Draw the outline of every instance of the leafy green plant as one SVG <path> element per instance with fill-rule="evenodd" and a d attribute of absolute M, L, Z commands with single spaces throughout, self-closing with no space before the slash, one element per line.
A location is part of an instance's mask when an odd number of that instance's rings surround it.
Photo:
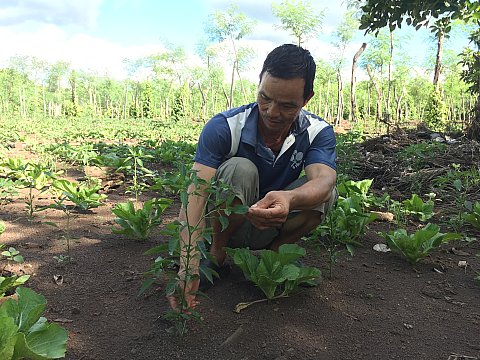
<path fill-rule="evenodd" d="M 179 190 L 179 195 L 182 208 L 187 209 L 189 202 L 189 195 L 188 188 L 193 189 L 191 194 L 206 196 L 206 201 L 200 218 L 194 222 L 186 213 L 183 221 L 176 220 L 166 225 L 164 234 L 170 237 L 168 244 L 162 244 L 149 250 L 145 254 L 152 255 L 160 254 L 155 260 L 148 274 L 148 278 L 142 286 L 141 293 L 149 287 L 163 274 L 170 278 L 165 291 L 167 296 L 178 295 L 179 309 L 166 311 L 164 318 L 173 322 L 173 332 L 179 336 L 186 334 L 188 322 L 192 320 L 201 321 L 201 316 L 194 308 L 190 308 L 185 299 L 186 284 L 197 279 L 199 275 L 193 272 L 192 267 L 193 262 L 200 261 L 200 258 L 208 258 L 207 245 L 211 243 L 213 229 L 208 220 L 215 216 L 221 224 L 223 231 L 228 225 L 228 220 L 226 216 L 233 214 L 243 214 L 248 211 L 248 207 L 241 205 L 232 205 L 236 195 L 227 184 L 212 178 L 209 183 L 198 177 L 195 170 L 189 169 L 182 163 L 178 163 L 178 176 L 174 181 Z M 200 265 L 199 269 L 209 280 L 213 281 L 212 276 L 219 276 L 214 270 Z M 185 255 L 181 257 L 183 271 L 183 275 L 178 275 L 177 260 L 181 253 Z M 186 237 L 182 247 L 180 239 L 182 232 Z"/>
<path fill-rule="evenodd" d="M 104 194 L 99 194 L 98 192 L 102 187 L 99 185 L 88 186 L 88 185 L 80 183 L 71 182 L 65 179 L 60 179 L 53 182 L 53 187 L 57 190 L 61 191 L 64 197 L 74 203 L 76 207 L 84 211 L 102 205 L 102 201 L 108 197 Z"/>
<path fill-rule="evenodd" d="M 464 217 L 465 221 L 469 223 L 476 228 L 480 228 L 480 202 L 475 202 L 475 203 L 472 207 L 472 208 L 471 212 L 464 213 Z"/>
<path fill-rule="evenodd" d="M 234 249 L 227 248 L 227 254 L 232 257 L 235 264 L 241 268 L 247 278 L 255 284 L 266 296 L 265 301 L 288 296 L 302 283 L 310 283 L 322 275 L 320 270 L 313 267 L 306 267 L 298 266 L 296 261 L 306 253 L 305 249 L 295 244 L 284 244 L 279 247 L 278 252 L 263 249 L 259 251 L 259 257 L 256 257 L 249 249 L 241 248 Z M 253 303 L 241 303 L 237 305 L 236 310 L 237 312 Z"/>
<path fill-rule="evenodd" d="M 444 243 L 448 242 L 448 241 L 461 238 L 461 235 L 456 233 L 441 233 L 440 228 L 436 225 L 430 223 L 414 233 L 409 235 L 405 229 L 400 229 L 381 234 L 385 239 L 390 249 L 403 255 L 411 264 L 415 264 L 421 260 Z"/>
<path fill-rule="evenodd" d="M 354 246 L 361 246 L 360 238 L 365 232 L 367 225 L 376 219 L 377 215 L 370 213 L 365 213 L 362 211 L 361 200 L 358 196 L 355 195 L 338 201 L 334 209 L 330 210 L 327 214 L 324 222 L 317 227 L 312 233 L 311 238 L 317 239 L 327 251 L 329 255 L 329 276 L 332 278 L 333 264 L 337 262 L 339 248 L 344 246 L 352 256 L 354 253 Z"/>
<path fill-rule="evenodd" d="M 166 208 L 171 205 L 172 201 L 164 198 L 156 199 L 155 198 L 149 200 L 144 203 L 142 208 L 136 210 L 132 201 L 117 204 L 111 211 L 118 217 L 114 220 L 121 228 L 113 228 L 112 231 L 117 234 L 122 234 L 133 239 L 146 240 L 149 236 L 153 228 L 159 226 L 162 222 L 161 217 Z"/>
<path fill-rule="evenodd" d="M 14 196 L 18 195 L 18 191 L 17 191 L 19 184 L 17 184 L 17 182 L 10 179 L 4 178 L 0 178 L 0 204 L 9 202 Z"/>
<path fill-rule="evenodd" d="M 420 143 L 410 144 L 401 150 L 398 154 L 399 159 L 408 167 L 412 169 L 417 171 L 421 169 L 428 160 L 434 158 L 434 157 L 444 153 L 447 149 L 447 145 L 445 143 L 435 142 L 422 142 Z"/>
<path fill-rule="evenodd" d="M 359 181 L 347 180 L 343 181 L 338 184 L 337 189 L 339 196 L 345 198 L 353 196 L 360 198 L 363 207 L 368 207 L 370 204 L 370 198 L 368 192 L 373 182 L 373 179 L 366 179 Z"/>
<path fill-rule="evenodd" d="M 6 224 L 2 221 L 0 221 L 0 236 L 6 229 Z"/>
<path fill-rule="evenodd" d="M 0 298 L 11 292 L 17 287 L 25 283 L 30 277 L 30 275 L 23 275 L 19 276 L 6 271 L 6 268 L 9 261 L 19 263 L 23 263 L 24 260 L 22 255 L 13 247 L 9 247 L 8 250 L 2 251 L 0 255 L 5 256 L 6 263 L 2 268 L 0 272 Z M 0 243 L 0 250 L 6 246 Z"/>
<path fill-rule="evenodd" d="M 425 202 L 416 194 L 413 194 L 411 198 L 403 201 L 403 205 L 404 211 L 406 215 L 410 215 L 418 219 L 423 222 L 428 220 L 434 215 L 433 211 L 434 205 L 433 201 L 430 199 Z"/>
<path fill-rule="evenodd" d="M 59 325 L 52 323 L 48 323 L 46 318 L 41 316 L 45 309 L 46 305 L 46 299 L 41 295 L 36 293 L 30 289 L 20 287 L 16 289 L 17 300 L 9 299 L 0 306 L 0 327 L 2 330 L 0 336 L 0 358 L 5 360 L 22 359 L 26 358 L 39 360 L 46 359 L 55 359 L 65 357 L 66 346 L 68 335 L 67 331 Z"/>
<path fill-rule="evenodd" d="M 21 176 L 20 181 L 24 186 L 28 188 L 29 192 L 25 201 L 27 211 L 29 219 L 33 219 L 33 214 L 36 212 L 45 209 L 41 207 L 37 208 L 35 205 L 35 200 L 37 196 L 47 190 L 49 186 L 51 181 L 54 179 L 55 175 L 51 173 L 48 169 L 44 168 L 41 164 L 27 163 L 25 167 L 21 171 Z M 36 189 L 37 194 L 33 193 Z"/>
<path fill-rule="evenodd" d="M 139 195 L 143 190 L 146 185 L 140 182 L 140 177 L 151 176 L 153 173 L 144 166 L 144 160 L 153 158 L 153 156 L 146 153 L 142 147 L 135 146 L 135 147 L 128 147 L 129 154 L 124 160 L 123 165 L 116 171 L 124 171 L 128 173 L 132 173 L 133 179 L 133 183 L 130 187 L 128 191 L 134 193 L 136 201 Z"/>
<path fill-rule="evenodd" d="M 466 211 L 471 212 L 473 208 L 473 204 L 471 200 L 471 191 L 478 187 L 480 184 L 480 173 L 477 168 L 473 167 L 465 170 L 461 170 L 461 165 L 455 163 L 451 165 L 453 169 L 448 171 L 447 175 L 436 178 L 433 182 L 444 200 L 450 201 L 455 204 L 454 210 L 455 214 L 449 217 L 448 223 L 456 232 L 460 232 L 465 222 L 464 215 Z"/>

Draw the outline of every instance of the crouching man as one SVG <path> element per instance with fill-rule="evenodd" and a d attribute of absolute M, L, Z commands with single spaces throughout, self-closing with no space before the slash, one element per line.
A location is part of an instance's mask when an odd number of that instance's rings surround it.
<path fill-rule="evenodd" d="M 212 220 L 213 235 L 210 253 L 217 263 L 212 267 L 221 275 L 227 272 L 225 247 L 242 247 L 277 250 L 281 244 L 294 243 L 319 225 L 336 200 L 335 184 L 336 180 L 336 142 L 333 128 L 322 119 L 303 108 L 314 95 L 313 88 L 316 66 L 310 52 L 296 45 L 286 44 L 276 48 L 268 54 L 261 71 L 256 102 L 226 111 L 215 116 L 205 125 L 199 139 L 193 167 L 199 177 L 208 181 L 214 178 L 228 183 L 235 192 L 235 202 L 250 207 L 246 215 L 233 214 L 228 217 L 229 225 L 223 232 L 219 221 Z M 170 307 L 177 309 L 181 297 L 185 299 L 187 308 L 192 308 L 197 305 L 196 294 L 200 285 L 203 290 L 208 286 L 203 279 L 197 278 L 184 283 L 186 254 L 183 250 L 180 258 L 179 283 L 178 290 L 184 293 L 169 296 Z M 189 200 L 187 209 L 181 209 L 180 220 L 188 216 L 190 223 L 197 223 L 201 216 L 208 195 L 192 186 L 189 190 Z M 190 262 L 190 273 L 198 274 L 199 259 L 195 256 Z M 189 240 L 185 233 L 181 235 L 182 250 Z M 299 177 L 304 169 L 305 176 Z"/>

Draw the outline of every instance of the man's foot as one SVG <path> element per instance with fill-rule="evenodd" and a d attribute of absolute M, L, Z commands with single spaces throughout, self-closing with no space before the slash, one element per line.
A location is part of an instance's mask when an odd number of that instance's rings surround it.
<path fill-rule="evenodd" d="M 212 261 L 208 259 L 202 259 L 200 262 L 200 280 L 199 291 L 204 292 L 211 288 L 214 284 L 219 278 L 223 278 L 229 275 L 231 271 L 231 266 L 227 262 L 222 265 L 217 265 Z"/>

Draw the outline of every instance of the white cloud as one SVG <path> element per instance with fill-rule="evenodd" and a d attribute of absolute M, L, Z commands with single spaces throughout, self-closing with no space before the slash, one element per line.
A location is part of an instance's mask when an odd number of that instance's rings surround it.
<path fill-rule="evenodd" d="M 60 61 L 66 61 L 70 63 L 72 68 L 92 71 L 102 74 L 107 74 L 115 78 L 121 78 L 126 76 L 126 71 L 123 62 L 125 58 L 140 57 L 163 52 L 164 48 L 159 44 L 136 46 L 125 46 L 80 33 L 70 35 L 59 27 L 50 24 L 36 27 L 35 31 L 16 32 L 11 28 L 0 28 L 0 38 L 2 38 L 2 50 L 0 54 L 0 67 L 7 66 L 9 58 L 14 55 L 20 55 L 34 56 L 51 64 Z"/>
<path fill-rule="evenodd" d="M 34 22 L 61 25 L 77 25 L 83 27 L 90 27 L 94 26 L 102 0 L 38 0 L 8 1 L 3 0 L 0 6 L 0 26 L 8 26 L 22 24 L 28 22 Z"/>

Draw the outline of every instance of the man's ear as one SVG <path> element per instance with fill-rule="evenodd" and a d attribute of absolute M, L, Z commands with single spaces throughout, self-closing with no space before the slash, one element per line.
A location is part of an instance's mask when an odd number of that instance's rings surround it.
<path fill-rule="evenodd" d="M 310 95 L 305 99 L 303 107 L 304 106 L 305 106 L 314 95 L 314 94 L 313 90 Z"/>

